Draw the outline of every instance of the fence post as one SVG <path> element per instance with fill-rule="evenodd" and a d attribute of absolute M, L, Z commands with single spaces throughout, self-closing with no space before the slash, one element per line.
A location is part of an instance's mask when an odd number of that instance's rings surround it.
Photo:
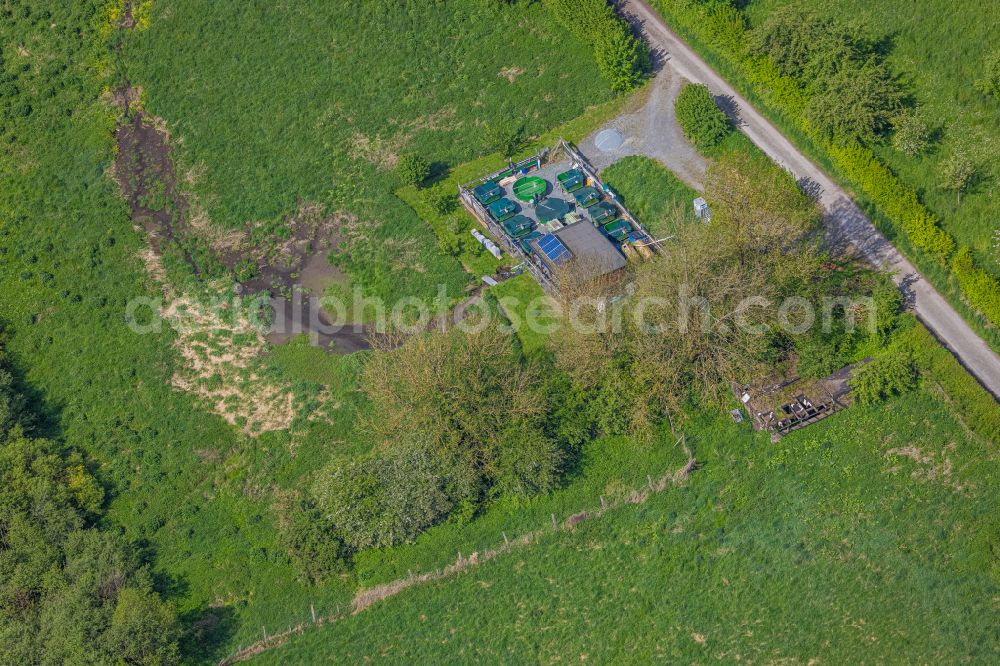
<path fill-rule="evenodd" d="M 268 639 L 267 634 L 266 627 L 267 626 L 263 627 L 263 639 L 265 643 L 266 643 Z"/>
<path fill-rule="evenodd" d="M 551 519 L 553 527 L 554 530 L 558 529 L 557 526 L 557 522 L 553 512 L 551 515 Z"/>
<path fill-rule="evenodd" d="M 605 499 L 604 499 L 603 495 L 600 496 L 601 508 L 603 509 L 607 508 L 606 507 Z"/>
<path fill-rule="evenodd" d="M 315 611 L 314 606 L 313 604 L 310 604 L 310 608 L 312 621 L 314 624 L 316 621 L 316 615 Z"/>
<path fill-rule="evenodd" d="M 505 532 L 502 532 L 502 533 L 504 540 L 505 546 L 509 546 L 509 541 L 507 536 Z"/>

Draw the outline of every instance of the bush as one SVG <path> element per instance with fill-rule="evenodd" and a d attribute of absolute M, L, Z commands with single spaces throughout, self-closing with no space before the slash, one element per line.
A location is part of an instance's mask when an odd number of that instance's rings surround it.
<path fill-rule="evenodd" d="M 796 349 L 798 356 L 797 371 L 800 376 L 808 378 L 819 378 L 828 376 L 840 369 L 846 364 L 846 359 L 839 349 L 836 341 L 818 336 L 810 336 L 796 340 Z"/>
<path fill-rule="evenodd" d="M 595 58 L 598 69 L 615 93 L 623 93 L 634 89 L 642 80 L 649 67 L 647 50 L 642 42 L 626 31 L 616 30 L 601 38 L 595 48 Z"/>
<path fill-rule="evenodd" d="M 323 515 L 312 501 L 301 501 L 283 512 L 284 519 L 280 526 L 282 537 L 293 564 L 306 581 L 316 584 L 343 570 L 350 553 L 340 536 L 336 532 L 333 524 Z"/>
<path fill-rule="evenodd" d="M 456 209 L 457 205 L 457 196 L 456 192 L 440 187 L 423 190 L 422 197 L 425 202 L 437 215 L 444 216 L 448 215 Z"/>
<path fill-rule="evenodd" d="M 898 114 L 893 120 L 893 146 L 902 153 L 910 157 L 916 157 L 927 150 L 929 143 L 930 130 L 926 121 L 919 110 L 907 109 Z"/>
<path fill-rule="evenodd" d="M 964 247 L 958 252 L 952 262 L 952 272 L 958 280 L 961 289 L 968 299 L 971 305 L 978 310 L 988 319 L 996 325 L 1000 325 L 1000 282 L 992 275 L 983 269 L 976 266 L 970 250 Z"/>
<path fill-rule="evenodd" d="M 479 493 L 478 479 L 471 465 L 445 459 L 424 446 L 408 445 L 377 452 L 363 459 L 334 464 L 323 472 L 314 489 L 318 508 L 324 521 L 330 524 L 338 537 L 352 550 L 389 546 L 410 541 L 425 529 L 446 518 L 457 504 L 474 501 Z"/>
<path fill-rule="evenodd" d="M 717 105 L 709 89 L 705 85 L 686 84 L 675 102 L 675 110 L 678 121 L 685 134 L 700 151 L 711 148 L 719 144 L 732 129 L 728 118 Z"/>
<path fill-rule="evenodd" d="M 917 375 L 912 357 L 908 351 L 893 351 L 879 357 L 857 371 L 850 382 L 855 400 L 860 404 L 874 404 L 885 400 L 894 395 L 905 393 L 915 387 Z"/>
<path fill-rule="evenodd" d="M 430 165 L 422 155 L 413 153 L 409 153 L 400 157 L 396 167 L 396 172 L 400 179 L 404 185 L 421 186 L 430 175 Z"/>
<path fill-rule="evenodd" d="M 976 88 L 985 95 L 1000 99 L 1000 48 L 989 54 L 984 58 L 983 67 L 983 76 L 975 82 Z"/>
<path fill-rule="evenodd" d="M 649 51 L 646 44 L 632 35 L 627 23 L 617 16 L 612 6 L 605 0 L 545 0 L 546 5 L 558 23 L 571 34 L 592 46 L 599 71 L 615 92 L 623 93 L 632 89 L 640 83 L 650 69 Z"/>

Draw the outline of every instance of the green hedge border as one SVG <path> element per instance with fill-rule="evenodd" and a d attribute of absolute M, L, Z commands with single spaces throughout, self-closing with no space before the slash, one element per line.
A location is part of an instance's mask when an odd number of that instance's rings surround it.
<path fill-rule="evenodd" d="M 1000 284 L 992 274 L 975 265 L 971 255 L 956 254 L 956 241 L 939 226 L 936 217 L 920 202 L 916 192 L 907 186 L 867 148 L 858 144 L 836 145 L 813 138 L 802 115 L 808 99 L 797 81 L 779 73 L 774 65 L 765 58 L 743 56 L 743 47 L 747 29 L 744 14 L 734 6 L 723 1 L 703 4 L 690 0 L 651 0 L 654 7 L 668 24 L 757 108 L 762 111 L 811 158 L 850 190 L 857 201 L 877 226 L 945 297 L 979 335 L 996 351 L 1000 351 L 1000 306 Z"/>

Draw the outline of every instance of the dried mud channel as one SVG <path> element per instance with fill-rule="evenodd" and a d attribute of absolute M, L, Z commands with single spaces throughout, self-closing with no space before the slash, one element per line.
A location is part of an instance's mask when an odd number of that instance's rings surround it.
<path fill-rule="evenodd" d="M 275 237 L 256 245 L 250 242 L 252 228 L 228 231 L 213 229 L 205 216 L 191 206 L 187 196 L 178 185 L 167 132 L 151 115 L 134 107 L 139 96 L 137 90 L 126 86 L 112 94 L 112 101 L 125 112 L 116 132 L 118 151 L 114 166 L 114 174 L 129 207 L 132 221 L 145 231 L 152 251 L 159 260 L 168 254 L 181 259 L 196 277 L 204 275 L 206 263 L 223 266 L 233 274 L 248 263 L 254 266 L 253 276 L 237 287 L 242 295 L 252 295 L 267 292 L 272 295 L 275 322 L 265 336 L 273 344 L 281 344 L 299 335 L 306 334 L 312 343 L 338 354 L 346 354 L 370 348 L 369 334 L 362 325 L 339 324 L 314 302 L 330 284 L 345 282 L 346 277 L 326 259 L 339 242 L 337 232 L 338 216 L 324 216 L 320 207 L 303 204 L 298 211 L 284 221 L 289 233 L 285 239 Z M 191 250 L 192 245 L 198 248 L 197 257 Z"/>

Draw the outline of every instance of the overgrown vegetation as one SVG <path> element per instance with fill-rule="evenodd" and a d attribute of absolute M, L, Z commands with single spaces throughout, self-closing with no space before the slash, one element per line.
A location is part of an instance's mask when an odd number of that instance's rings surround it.
<path fill-rule="evenodd" d="M 676 117 L 687 138 L 700 150 L 710 149 L 718 145 L 732 129 L 728 118 L 717 105 L 713 96 L 706 86 L 687 83 L 683 88 L 675 103 Z"/>
<path fill-rule="evenodd" d="M 399 185 L 392 168 L 369 163 L 398 138 L 434 162 L 430 183 L 444 163 L 457 163 L 484 151 L 480 126 L 502 99 L 512 100 L 529 133 L 536 133 L 613 96 L 595 74 L 589 49 L 559 32 L 542 6 L 523 6 L 484 23 L 472 2 L 430 7 L 419 2 L 386 17 L 372 4 L 331 6 L 309 17 L 285 8 L 228 10 L 211 3 L 133 3 L 134 33 L 118 34 L 124 8 L 97 3 L 9 2 L 0 6 L 3 80 L 15 84 L 17 96 L 3 99 L 4 114 L 23 103 L 31 113 L 4 115 L 0 159 L 5 177 L 0 193 L 0 282 L 6 294 L 0 314 L 10 322 L 10 345 L 45 404 L 45 418 L 69 451 L 80 451 L 89 472 L 108 491 L 101 523 L 128 543 L 143 543 L 140 561 L 163 591 L 186 629 L 180 652 L 185 662 L 215 663 L 230 649 L 306 608 L 348 599 L 354 582 L 334 577 L 320 587 L 301 580 L 278 531 L 291 495 L 334 456 L 364 456 L 372 443 L 352 428 L 360 402 L 356 378 L 360 359 L 335 359 L 302 343 L 276 349 L 252 369 L 261 381 L 276 381 L 299 406 L 289 428 L 249 437 L 211 413 L 204 400 L 174 389 L 177 337 L 167 324 L 143 335 L 129 330 L 124 313 L 135 296 L 155 299 L 135 312 L 143 323 L 155 320 L 155 300 L 163 294 L 144 234 L 136 231 L 110 173 L 119 112 L 112 103 L 122 83 L 117 65 L 125 65 L 139 103 L 171 130 L 178 183 L 202 207 L 209 232 L 253 225 L 255 244 L 287 234 L 286 216 L 305 202 L 324 202 L 327 210 L 352 209 L 356 214 L 340 217 L 349 255 L 370 294 L 427 293 L 440 281 L 458 295 L 469 280 L 456 260 L 439 254 L 428 227 L 391 191 Z M 247 337 L 214 330 L 196 341 L 202 351 L 221 355 L 242 349 Z M 387 64 L 378 77 L 366 78 L 371 67 L 330 65 L 331 59 Z M 500 60 L 531 72 L 512 81 L 497 76 Z M 455 82 L 429 96 L 425 78 Z M 356 31 L 358 23 L 396 22 L 383 30 Z M 511 52 L 508 39 L 530 40 L 534 48 Z M 568 65 L 538 74 L 543 65 L 569 55 Z M 452 36 L 455 50 L 436 49 L 444 35 Z M 167 206 L 157 189 L 146 203 Z M 548 92 L 558 93 L 558 103 L 542 101 Z M 220 376 L 203 379 L 217 390 Z M 399 39 L 387 49 L 386 35 Z"/>
<path fill-rule="evenodd" d="M 995 402 L 922 327 L 909 320 L 893 337 L 892 345 L 912 351 L 922 379 L 914 390 L 874 406 L 858 406 L 774 443 L 728 422 L 699 420 L 689 441 L 703 467 L 681 487 L 580 523 L 570 530 L 542 535 L 538 542 L 440 581 L 415 586 L 360 613 L 291 638 L 287 644 L 251 660 L 250 664 L 310 664 L 334 654 L 343 659 L 378 663 L 449 660 L 457 654 L 484 662 L 530 651 L 542 661 L 580 655 L 601 663 L 644 663 L 653 660 L 700 663 L 739 656 L 741 661 L 830 659 L 841 663 L 868 660 L 929 662 L 990 661 L 1000 646 L 985 622 L 1000 582 L 996 525 L 995 443 L 1000 424 Z M 595 623 L 627 629 L 617 633 L 593 633 Z M 441 562 L 454 561 L 455 553 L 441 552 Z"/>
<path fill-rule="evenodd" d="M 36 430 L 37 415 L 15 382 L 6 348 L 5 335 L 0 331 L 0 544 L 0 662 L 23 665 L 57 663 L 94 664 L 121 662 L 137 664 L 179 664 L 178 640 L 181 632 L 174 610 L 158 597 L 148 565 L 143 562 L 140 548 L 113 529 L 103 531 L 99 526 L 104 507 L 104 490 L 91 474 L 78 451 L 63 451 L 58 442 L 40 436 Z"/>

